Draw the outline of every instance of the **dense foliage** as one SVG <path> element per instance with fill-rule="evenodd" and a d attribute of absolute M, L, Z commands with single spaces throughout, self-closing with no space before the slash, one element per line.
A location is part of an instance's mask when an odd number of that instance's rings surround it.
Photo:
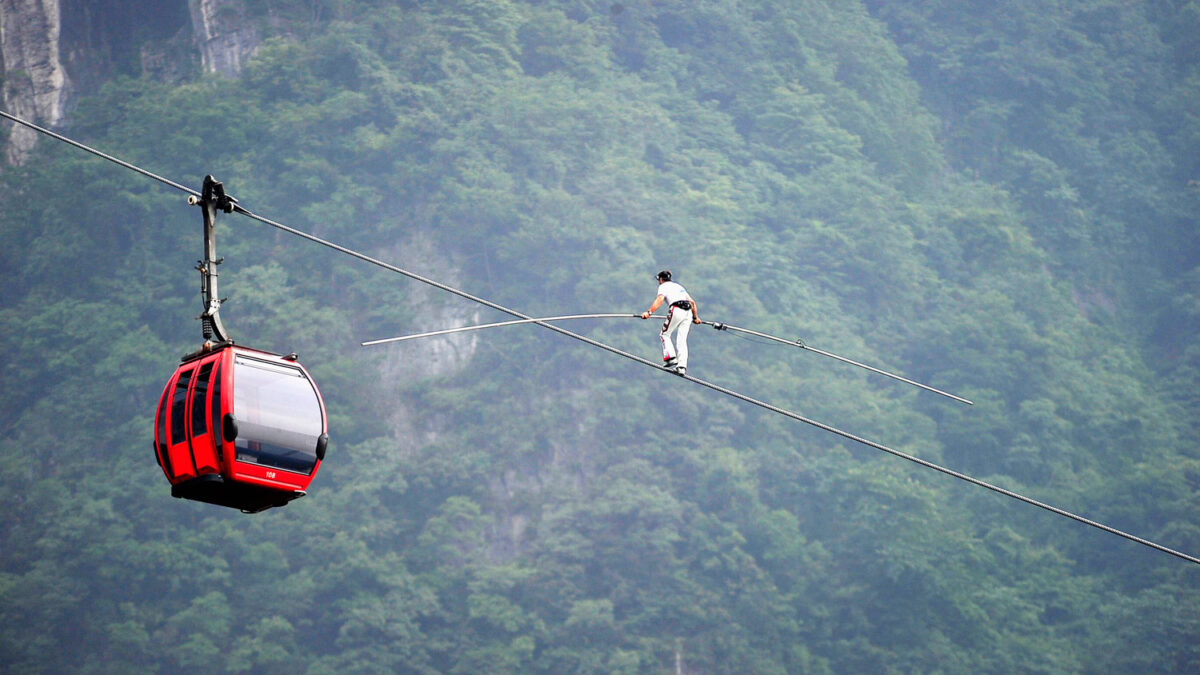
<path fill-rule="evenodd" d="M 1200 242 L 1195 214 L 1200 203 L 1200 5 L 1193 1 L 653 0 L 617 4 L 584 0 L 509 1 L 260 0 L 247 3 L 269 38 L 237 80 L 197 76 L 180 85 L 120 78 L 78 105 L 69 134 L 190 185 L 212 172 L 250 209 L 532 314 L 642 310 L 653 298 L 653 272 L 669 266 L 700 301 L 701 314 L 851 355 L 975 399 L 971 409 L 796 351 L 696 328 L 691 373 L 1184 551 L 1200 554 L 1196 493 L 1200 478 Z M 30 163 L 0 173 L 0 397 L 0 669 L 16 672 L 430 672 L 459 673 L 1194 672 L 1200 669 L 1200 572 L 1193 565 L 730 400 L 536 328 L 507 328 L 440 345 L 360 349 L 358 341 L 501 316 L 241 218 L 223 217 L 219 235 L 226 322 L 240 343 L 304 356 L 328 402 L 334 445 L 308 497 L 255 517 L 172 498 L 151 453 L 153 405 L 170 370 L 197 343 L 199 216 L 177 193 L 69 148 L 45 142 Z M 655 325 L 631 321 L 572 325 L 595 338 L 653 358 Z"/>

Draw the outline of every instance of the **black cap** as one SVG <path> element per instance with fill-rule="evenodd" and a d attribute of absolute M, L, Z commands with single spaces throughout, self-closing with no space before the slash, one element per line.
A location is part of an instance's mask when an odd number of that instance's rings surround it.
<path fill-rule="evenodd" d="M 663 270 L 658 273 L 656 278 L 661 282 L 671 281 L 672 277 L 672 274 L 670 270 Z"/>

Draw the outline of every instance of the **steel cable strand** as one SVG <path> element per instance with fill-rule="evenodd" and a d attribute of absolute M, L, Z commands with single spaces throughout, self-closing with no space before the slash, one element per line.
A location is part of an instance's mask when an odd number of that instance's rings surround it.
<path fill-rule="evenodd" d="M 1200 559 L 1023 495 L 894 449 L 721 386 L 687 375 L 671 374 L 712 390 L 872 448 L 1039 508 L 1196 564 L 1200 564 Z M 661 366 L 646 359 L 556 326 L 543 319 L 536 319 L 504 306 L 345 247 L 256 214 L 235 203 L 232 210 L 249 218 L 371 264 L 537 325 L 563 335 L 666 373 Z M 0 115 L 158 181 L 194 196 L 200 196 L 197 192 L 145 170 L 0 111 Z"/>

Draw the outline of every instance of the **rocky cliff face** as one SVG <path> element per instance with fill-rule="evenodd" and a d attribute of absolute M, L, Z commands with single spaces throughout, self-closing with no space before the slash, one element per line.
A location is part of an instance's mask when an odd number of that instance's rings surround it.
<path fill-rule="evenodd" d="M 372 349 L 385 355 L 381 367 L 382 381 L 400 383 L 412 380 L 447 376 L 458 372 L 476 353 L 479 333 L 465 332 L 399 344 L 377 346 Z M 469 303 L 447 302 L 445 293 L 421 284 L 412 284 L 406 293 L 406 312 L 415 318 L 410 327 L 411 333 L 453 328 L 479 323 L 480 313 L 478 307 Z M 381 259 L 392 261 L 404 268 L 452 285 L 460 285 L 462 265 L 451 255 L 438 247 L 431 235 L 415 229 L 393 248 L 378 253 Z M 385 394 L 390 398 L 398 396 L 397 391 L 389 391 Z"/>
<path fill-rule="evenodd" d="M 53 126 L 60 122 L 65 112 L 64 104 L 70 89 L 70 82 L 60 56 L 61 13 L 58 0 L 0 0 L 0 73 L 3 77 L 2 100 L 5 110 L 17 116 Z M 37 139 L 37 132 L 16 126 L 9 135 L 4 152 L 5 163 L 18 163 L 31 150 Z"/>
<path fill-rule="evenodd" d="M 244 2 L 240 0 L 189 0 L 191 22 L 196 44 L 200 51 L 204 72 L 234 76 L 241 72 L 244 61 L 253 55 L 261 41 L 254 24 L 246 14 Z"/>
<path fill-rule="evenodd" d="M 261 42 L 255 19 L 247 15 L 245 0 L 0 0 L 0 105 L 11 114 L 51 127 L 59 125 L 68 113 L 73 97 L 93 91 L 115 74 L 176 80 L 195 74 L 197 67 L 205 72 L 235 77 Z M 27 156 L 37 140 L 36 132 L 17 126 L 5 138 L 4 162 L 17 165 Z"/>

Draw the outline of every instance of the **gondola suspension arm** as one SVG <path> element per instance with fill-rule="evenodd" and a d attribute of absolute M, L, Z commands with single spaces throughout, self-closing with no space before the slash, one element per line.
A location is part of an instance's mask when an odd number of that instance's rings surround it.
<path fill-rule="evenodd" d="M 217 211 L 232 213 L 237 203 L 236 199 L 224 192 L 223 184 L 215 180 L 210 174 L 204 178 L 200 196 L 189 195 L 187 203 L 201 207 L 203 214 L 204 240 L 204 259 L 198 261 L 196 268 L 202 275 L 202 292 L 205 308 L 200 317 L 204 340 L 209 341 L 215 340 L 218 344 L 231 342 L 219 316 L 221 302 L 225 301 L 219 297 L 217 266 L 223 262 L 223 258 L 215 258 L 215 221 Z"/>

